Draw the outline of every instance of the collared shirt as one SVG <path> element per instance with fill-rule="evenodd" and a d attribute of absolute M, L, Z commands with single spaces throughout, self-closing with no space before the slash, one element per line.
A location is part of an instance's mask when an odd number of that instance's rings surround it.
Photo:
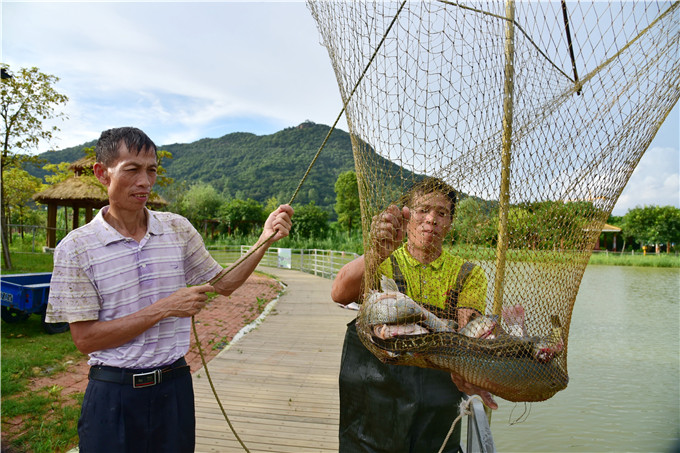
<path fill-rule="evenodd" d="M 447 300 L 456 283 L 459 274 L 466 260 L 444 251 L 437 259 L 428 264 L 421 263 L 408 252 L 404 245 L 393 253 L 406 282 L 406 295 L 415 301 L 424 304 L 429 304 L 441 309 L 447 308 Z M 487 278 L 481 266 L 475 266 L 465 280 L 461 290 L 457 297 L 457 308 L 473 308 L 484 315 L 485 311 L 487 290 Z M 379 272 L 390 278 L 395 278 L 390 259 L 386 259 L 379 267 Z"/>
<path fill-rule="evenodd" d="M 147 210 L 148 225 L 146 235 L 139 243 L 133 239 L 125 237 L 104 220 L 104 213 L 108 210 L 108 206 L 101 210 L 91 222 L 69 233 L 56 247 L 46 318 L 47 322 L 73 322 L 95 320 L 104 321 L 116 319 L 136 312 L 188 285 L 204 284 L 223 269 L 210 255 L 197 231 L 185 218 L 172 213 Z M 91 353 L 88 363 L 92 365 L 103 365 L 126 368 L 150 368 L 170 364 L 187 353 L 190 342 L 191 318 L 165 318 L 143 333 L 121 346 Z"/>

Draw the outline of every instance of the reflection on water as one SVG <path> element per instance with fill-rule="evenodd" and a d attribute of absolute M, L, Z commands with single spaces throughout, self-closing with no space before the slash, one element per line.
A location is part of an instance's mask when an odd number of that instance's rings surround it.
<path fill-rule="evenodd" d="M 575 304 L 569 337 L 568 366 L 570 382 L 566 389 L 545 402 L 527 405 L 528 416 L 524 414 L 526 405 L 499 400 L 500 409 L 493 413 L 491 424 L 495 444 L 499 452 L 552 451 L 585 452 L 625 451 L 638 452 L 668 452 L 678 436 L 680 417 L 680 269 L 662 269 L 606 266 L 589 266 L 586 270 Z M 519 417 L 527 420 L 513 424 Z"/>

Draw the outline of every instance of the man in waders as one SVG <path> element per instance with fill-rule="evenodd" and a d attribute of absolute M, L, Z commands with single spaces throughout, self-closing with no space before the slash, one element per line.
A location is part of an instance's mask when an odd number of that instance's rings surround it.
<path fill-rule="evenodd" d="M 429 178 L 415 185 L 405 197 L 405 208 L 391 206 L 373 220 L 372 235 L 375 245 L 368 253 L 347 264 L 341 269 L 333 283 L 331 296 L 335 302 L 345 305 L 359 299 L 363 292 L 362 286 L 365 269 L 378 268 L 379 273 L 395 280 L 402 292 L 434 313 L 453 313 L 454 320 L 461 328 L 475 316 L 484 313 L 487 288 L 487 278 L 482 268 L 442 250 L 443 242 L 451 227 L 457 196 L 456 191 L 439 179 Z M 340 453 L 371 452 L 437 452 L 442 445 L 453 421 L 458 415 L 458 408 L 464 393 L 480 395 L 488 407 L 498 408 L 490 394 L 464 381 L 458 376 L 439 370 L 383 363 L 364 347 L 357 335 L 355 321 L 348 325 L 343 351 L 340 374 L 340 410 L 339 449 Z M 443 451 L 456 452 L 460 450 L 460 423 Z M 402 244 L 405 235 L 408 242 Z"/>

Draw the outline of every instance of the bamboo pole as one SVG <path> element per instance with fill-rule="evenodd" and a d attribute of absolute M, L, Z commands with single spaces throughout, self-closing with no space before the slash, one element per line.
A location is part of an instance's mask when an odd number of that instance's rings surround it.
<path fill-rule="evenodd" d="M 515 7 L 514 0 L 506 0 L 505 54 L 506 58 L 503 108 L 504 112 L 503 121 L 502 149 L 501 162 L 501 179 L 499 199 L 498 241 L 496 255 L 496 274 L 494 282 L 494 290 L 493 313 L 497 315 L 501 315 L 508 243 L 508 219 L 512 138 L 514 90 L 514 25 Z"/>
<path fill-rule="evenodd" d="M 499 198 L 499 209 L 498 242 L 496 254 L 496 273 L 494 284 L 493 314 L 500 315 L 502 310 L 506 260 L 508 244 L 508 221 L 511 155 L 514 97 L 514 33 L 515 7 L 514 0 L 506 0 L 505 54 L 506 58 L 503 107 L 504 112 L 503 123 L 501 166 L 501 180 Z M 492 411 L 485 404 L 484 408 L 490 426 Z"/>

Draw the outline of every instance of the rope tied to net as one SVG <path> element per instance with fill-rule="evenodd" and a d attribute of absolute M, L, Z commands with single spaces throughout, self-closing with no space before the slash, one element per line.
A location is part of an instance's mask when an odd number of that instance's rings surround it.
<path fill-rule="evenodd" d="M 473 414 L 471 407 L 473 399 L 477 399 L 480 401 L 482 401 L 481 397 L 477 395 L 473 395 L 466 399 L 464 397 L 459 404 L 459 414 L 453 421 L 449 431 L 446 436 L 444 440 L 442 445 L 437 453 L 442 453 L 455 429 L 456 426 L 464 416 L 468 416 Z"/>

